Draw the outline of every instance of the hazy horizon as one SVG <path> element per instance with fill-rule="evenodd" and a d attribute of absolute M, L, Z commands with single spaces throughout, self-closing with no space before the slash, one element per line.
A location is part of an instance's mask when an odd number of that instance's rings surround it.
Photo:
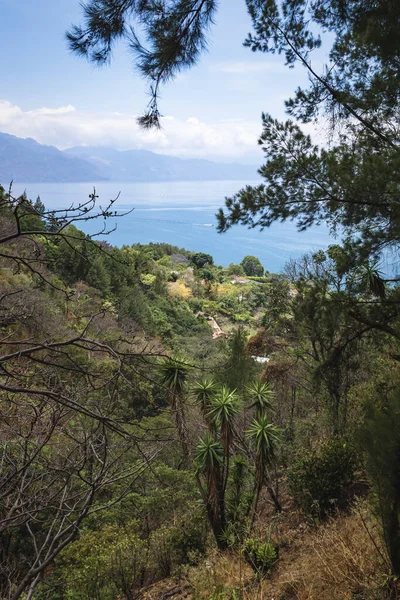
<path fill-rule="evenodd" d="M 307 83 L 307 75 L 303 68 L 287 69 L 281 57 L 252 52 L 241 44 L 251 30 L 251 22 L 243 0 L 221 0 L 215 25 L 209 33 L 209 47 L 194 68 L 182 72 L 173 82 L 162 89 L 160 107 L 163 115 L 161 131 L 146 131 L 137 126 L 136 117 L 142 113 L 148 102 L 146 84 L 133 67 L 131 59 L 124 45 L 117 46 L 111 66 L 97 69 L 69 52 L 64 33 L 72 24 L 81 22 L 81 10 L 78 2 L 59 0 L 56 4 L 46 0 L 41 2 L 0 0 L 3 9 L 0 27 L 3 44 L 9 50 L 0 57 L 3 79 L 8 84 L 0 99 L 0 131 L 22 137 L 29 137 L 62 150 L 77 145 L 112 146 L 122 150 L 143 149 L 178 157 L 202 158 L 224 162 L 231 161 L 260 165 L 263 159 L 262 152 L 257 143 L 261 130 L 261 111 L 268 112 L 279 119 L 285 116 L 284 100 L 289 97 L 296 86 Z M 322 49 L 317 56 L 325 56 Z M 22 36 L 25 44 L 18 43 Z"/>

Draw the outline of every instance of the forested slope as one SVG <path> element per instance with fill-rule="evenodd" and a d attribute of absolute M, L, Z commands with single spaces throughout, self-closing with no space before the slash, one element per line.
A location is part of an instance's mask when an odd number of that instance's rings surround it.
<path fill-rule="evenodd" d="M 284 275 L 263 274 L 254 256 L 228 268 L 215 266 L 211 256 L 161 244 L 115 248 L 84 235 L 78 228 L 82 219 L 109 217 L 114 206 L 97 211 L 95 193 L 82 205 L 56 213 L 24 197 L 14 198 L 1 189 L 0 272 L 1 363 L 0 386 L 1 434 L 0 459 L 0 598 L 102 599 L 188 594 L 198 598 L 250 598 L 261 591 L 279 598 L 377 598 L 396 591 L 400 542 L 398 516 L 399 379 L 398 290 L 365 266 L 350 267 L 346 250 L 335 245 L 288 265 Z M 367 553 L 357 554 L 360 544 L 366 544 Z"/>

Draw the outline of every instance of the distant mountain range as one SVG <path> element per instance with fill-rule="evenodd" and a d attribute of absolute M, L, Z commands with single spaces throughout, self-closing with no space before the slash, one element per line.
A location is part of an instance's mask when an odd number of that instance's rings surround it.
<path fill-rule="evenodd" d="M 256 167 L 232 163 L 220 163 L 199 159 L 184 159 L 158 154 L 143 150 L 120 151 L 105 147 L 76 147 L 61 151 L 52 146 L 41 145 L 31 138 L 24 139 L 0 132 L 0 184 L 7 185 L 12 180 L 18 182 L 95 182 L 103 180 L 123 182 L 191 181 L 222 180 L 253 180 L 258 177 Z"/>
<path fill-rule="evenodd" d="M 11 180 L 18 182 L 90 182 L 106 179 L 95 167 L 86 161 L 71 156 L 51 146 L 42 145 L 31 139 L 23 139 L 8 134 L 0 133 L 0 184 L 7 186 Z"/>

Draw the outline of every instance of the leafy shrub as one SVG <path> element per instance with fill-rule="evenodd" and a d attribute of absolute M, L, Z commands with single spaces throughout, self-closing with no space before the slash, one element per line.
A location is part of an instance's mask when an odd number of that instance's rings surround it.
<path fill-rule="evenodd" d="M 157 261 L 159 265 L 164 266 L 170 266 L 171 261 L 170 260 L 170 256 L 166 255 L 167 256 L 164 256 Z"/>
<path fill-rule="evenodd" d="M 264 576 L 269 574 L 278 558 L 278 551 L 276 546 L 270 541 L 264 541 L 248 538 L 245 543 L 244 548 L 244 556 L 247 562 L 258 576 Z"/>
<path fill-rule="evenodd" d="M 100 530 L 83 532 L 78 540 L 67 547 L 59 559 L 58 566 L 61 579 L 67 587 L 69 596 L 77 600 L 84 600 L 88 598 L 97 598 L 101 600 L 112 600 L 117 596 L 128 593 L 142 586 L 151 562 L 146 546 L 146 542 L 139 538 L 136 521 L 130 521 L 124 531 L 114 524 L 106 526 Z"/>
<path fill-rule="evenodd" d="M 184 283 L 179 281 L 168 283 L 168 295 L 172 297 L 177 297 L 183 300 L 187 300 L 192 294 L 191 290 Z"/>
<path fill-rule="evenodd" d="M 201 312 L 203 309 L 203 303 L 202 299 L 196 298 L 189 298 L 188 303 L 190 308 L 194 313 Z"/>
<path fill-rule="evenodd" d="M 205 526 L 203 515 L 192 515 L 191 519 L 182 521 L 177 525 L 173 525 L 169 527 L 162 527 L 155 531 L 151 539 L 152 556 L 156 567 L 158 577 L 162 578 L 169 577 L 174 570 L 185 564 L 195 564 L 200 556 L 206 552 L 207 529 Z"/>
<path fill-rule="evenodd" d="M 143 284 L 148 287 L 150 287 L 155 284 L 156 279 L 156 275 L 155 275 L 148 273 L 146 274 L 144 274 L 140 275 L 140 279 Z"/>
<path fill-rule="evenodd" d="M 342 440 L 336 438 L 327 442 L 316 452 L 308 452 L 297 461 L 289 473 L 289 486 L 296 502 L 308 516 L 314 518 L 325 518 L 334 508 L 345 508 L 350 498 L 350 488 L 354 481 L 356 464 L 354 450 Z"/>
<path fill-rule="evenodd" d="M 248 312 L 244 312 L 240 313 L 237 313 L 232 316 L 232 320 L 235 322 L 244 323 L 248 323 L 251 319 L 251 314 Z"/>

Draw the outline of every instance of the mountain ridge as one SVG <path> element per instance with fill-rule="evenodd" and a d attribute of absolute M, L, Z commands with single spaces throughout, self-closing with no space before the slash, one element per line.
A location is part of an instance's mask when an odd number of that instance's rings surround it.
<path fill-rule="evenodd" d="M 63 183 L 79 181 L 86 182 L 95 180 L 100 181 L 105 179 L 97 169 L 87 161 L 69 155 L 54 147 L 40 144 L 31 138 L 20 138 L 11 134 L 0 133 L 0 183 L 7 185 L 10 181 L 23 182 L 58 182 Z"/>
<path fill-rule="evenodd" d="M 256 177 L 256 167 L 234 163 L 219 163 L 205 159 L 191 158 L 181 158 L 157 153 L 147 150 L 138 149 L 121 151 L 110 147 L 79 146 L 66 149 L 65 154 L 85 159 L 98 169 L 100 165 L 108 179 L 115 181 L 173 181 L 184 180 L 191 181 L 202 180 L 243 179 Z"/>
<path fill-rule="evenodd" d="M 52 146 L 40 144 L 32 138 L 23 138 L 0 132 L 0 183 L 6 185 L 12 180 L 18 182 L 52 182 L 57 183 L 111 181 L 126 182 L 198 181 L 235 180 L 255 179 L 257 175 L 256 167 L 234 163 L 219 163 L 205 159 L 189 158 L 180 158 L 156 153 L 141 149 L 121 151 L 111 147 L 75 146 L 62 151 Z"/>

